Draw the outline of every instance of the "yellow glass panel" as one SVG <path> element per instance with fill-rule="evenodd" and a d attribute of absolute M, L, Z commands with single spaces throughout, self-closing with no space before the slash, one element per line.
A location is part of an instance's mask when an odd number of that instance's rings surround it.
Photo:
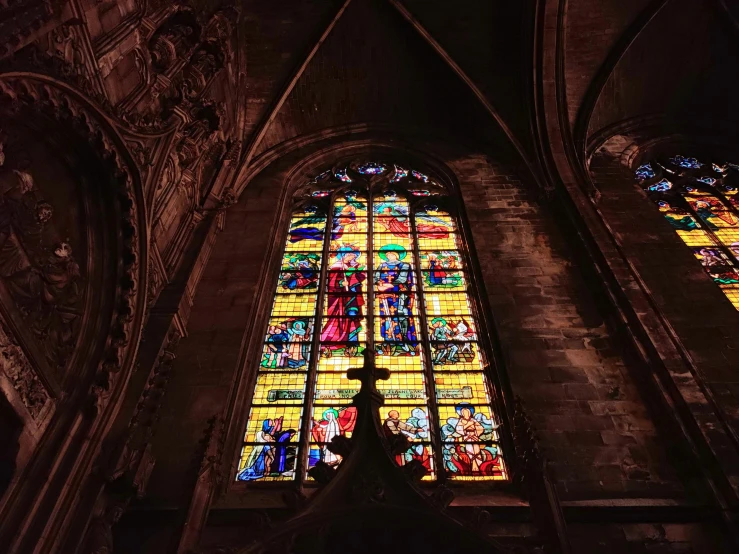
<path fill-rule="evenodd" d="M 700 246 L 708 244 L 713 244 L 713 241 L 707 233 L 699 229 L 691 230 L 690 231 L 678 230 L 676 232 L 688 246 Z"/>
<path fill-rule="evenodd" d="M 384 233 L 377 233 L 373 235 L 373 249 L 378 250 L 383 249 L 400 250 L 402 249 L 409 253 L 411 252 L 413 243 L 409 234 L 403 235 L 399 235 Z M 408 256 L 409 260 L 411 256 Z"/>
<path fill-rule="evenodd" d="M 490 399 L 488 393 L 486 383 L 486 379 L 483 373 L 451 372 L 437 372 L 434 377 L 435 379 L 437 402 L 441 404 L 464 402 L 468 402 L 474 405 L 485 405 L 490 403 Z"/>
<path fill-rule="evenodd" d="M 446 210 L 430 202 L 430 203 L 424 206 L 423 209 L 419 210 L 419 213 L 424 214 L 431 216 L 438 216 L 440 217 L 449 216 L 449 212 Z"/>
<path fill-rule="evenodd" d="M 359 216 L 367 216 L 367 197 L 363 194 L 354 194 L 358 191 L 352 191 L 347 195 L 337 196 L 334 205 L 334 214 L 338 214 L 343 211 L 346 206 L 350 206 L 354 208 Z"/>
<path fill-rule="evenodd" d="M 420 346 L 414 350 L 415 354 L 411 356 L 406 350 L 397 355 L 396 350 L 390 347 L 394 345 L 376 344 L 376 365 L 387 369 L 392 372 L 401 371 L 416 371 L 420 372 L 424 370 L 423 356 Z"/>
<path fill-rule="evenodd" d="M 739 285 L 722 285 L 720 286 L 727 298 L 728 298 L 735 308 L 739 309 Z"/>
<path fill-rule="evenodd" d="M 428 316 L 446 315 L 463 316 L 468 320 L 471 313 L 470 304 L 466 293 L 452 292 L 444 293 L 430 292 L 425 293 L 425 304 Z"/>
<path fill-rule="evenodd" d="M 330 248 L 329 261 L 330 265 L 338 261 L 337 252 L 355 251 L 364 252 L 367 248 L 367 235 L 362 233 L 337 233 L 332 236 L 329 248 Z M 366 256 L 361 255 L 362 261 L 356 260 L 361 264 L 366 263 Z"/>
<path fill-rule="evenodd" d="M 459 245 L 455 234 L 433 233 L 419 233 L 418 238 L 418 247 L 422 250 L 453 250 L 457 249 Z"/>
<path fill-rule="evenodd" d="M 317 298 L 315 294 L 277 294 L 273 303 L 272 316 L 276 318 L 280 316 L 291 316 L 295 317 L 304 316 L 312 316 L 315 312 Z"/>
<path fill-rule="evenodd" d="M 425 385 L 424 373 L 420 372 L 412 373 L 404 373 L 396 372 L 391 374 L 388 380 L 377 381 L 377 388 L 384 397 L 386 403 L 401 404 L 415 404 L 422 403 L 425 405 L 427 401 L 427 395 Z"/>
<path fill-rule="evenodd" d="M 316 388 L 314 397 L 316 404 L 342 405 L 351 403 L 353 397 L 359 392 L 360 382 L 356 380 L 350 380 L 346 377 L 346 373 L 333 371 L 318 373 L 316 377 Z"/>
<path fill-rule="evenodd" d="M 271 372 L 259 374 L 253 398 L 253 404 L 302 404 L 305 395 L 306 373 L 279 373 Z"/>
<path fill-rule="evenodd" d="M 735 228 L 722 228 L 715 232 L 718 239 L 726 246 L 730 246 L 735 243 L 739 242 L 739 228 L 733 227 Z"/>
<path fill-rule="evenodd" d="M 255 442 L 262 443 L 273 441 L 276 433 L 286 431 L 295 431 L 295 435 L 291 441 L 297 443 L 299 439 L 300 424 L 302 407 L 298 406 L 272 405 L 274 406 L 253 406 L 251 410 L 245 434 L 244 442 L 247 443 Z"/>

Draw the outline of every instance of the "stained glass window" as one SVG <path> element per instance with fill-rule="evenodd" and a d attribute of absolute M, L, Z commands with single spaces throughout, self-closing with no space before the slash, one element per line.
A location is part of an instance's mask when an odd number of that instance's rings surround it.
<path fill-rule="evenodd" d="M 739 185 L 739 166 L 723 162 L 704 163 L 694 158 L 677 155 L 667 160 L 654 160 L 639 167 L 636 171 L 637 180 L 687 246 L 691 248 L 696 258 L 736 308 L 739 309 L 739 208 L 737 192 Z"/>
<path fill-rule="evenodd" d="M 421 172 L 386 163 L 367 161 L 318 175 L 295 199 L 260 358 L 256 363 L 256 383 L 236 479 L 240 481 L 287 481 L 309 479 L 307 471 L 319 461 L 338 466 L 342 459 L 326 447 L 335 436 L 351 437 L 357 415 L 351 403 L 359 384 L 346 378 L 348 368 L 361 366 L 366 348 L 375 353 L 377 365 L 391 370 L 390 380 L 377 382 L 386 402 L 380 414 L 386 436 L 405 434 L 412 446 L 394 458 L 400 466 L 416 459 L 427 468 L 426 480 L 507 480 L 507 470 L 502 457 L 483 348 L 478 338 L 478 320 L 454 204 L 446 189 Z"/>

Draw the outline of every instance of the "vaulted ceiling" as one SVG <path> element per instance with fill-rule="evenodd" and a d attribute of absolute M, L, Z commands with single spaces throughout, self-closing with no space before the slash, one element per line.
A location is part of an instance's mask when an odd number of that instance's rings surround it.
<path fill-rule="evenodd" d="M 243 2 L 239 35 L 246 52 L 245 162 L 250 161 L 284 141 L 330 128 L 366 123 L 437 132 L 512 146 L 527 161 L 533 160 L 551 138 L 536 130 L 547 126 L 541 118 L 558 119 L 562 134 L 571 138 L 580 156 L 589 137 L 614 124 L 649 115 L 737 120 L 730 106 L 739 89 L 736 67 L 739 60 L 739 9 L 722 0 L 458 0 L 453 3 L 424 0 L 306 0 L 291 3 Z"/>

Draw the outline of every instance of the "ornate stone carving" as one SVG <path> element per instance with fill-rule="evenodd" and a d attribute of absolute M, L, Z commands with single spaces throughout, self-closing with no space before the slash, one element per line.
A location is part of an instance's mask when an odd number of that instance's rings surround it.
<path fill-rule="evenodd" d="M 51 398 L 36 372 L 13 336 L 5 326 L 4 322 L 0 321 L 0 369 L 8 378 L 20 397 L 24 405 L 34 420 L 39 420 Z"/>
<path fill-rule="evenodd" d="M 0 276 L 27 324 L 40 343 L 50 364 L 57 367 L 64 367 L 74 349 L 78 337 L 80 317 L 82 313 L 83 291 L 80 269 L 73 254 L 73 250 L 68 240 L 58 235 L 53 225 L 53 207 L 43 199 L 30 171 L 0 168 Z"/>
<path fill-rule="evenodd" d="M 110 186 L 117 191 L 117 200 L 120 212 L 119 229 L 119 247 L 120 251 L 114 317 L 104 353 L 91 392 L 92 406 L 98 411 L 108 401 L 113 382 L 112 376 L 121 370 L 125 362 L 129 368 L 133 361 L 129 346 L 133 334 L 140 332 L 144 313 L 144 300 L 139 300 L 140 252 L 146 248 L 138 228 L 143 225 L 143 214 L 139 213 L 139 197 L 144 193 L 135 186 L 131 171 L 115 142 L 111 138 L 109 130 L 101 128 L 96 114 L 91 113 L 87 107 L 71 98 L 55 87 L 44 81 L 22 77 L 0 78 L 0 107 L 3 117 L 17 117 L 24 110 L 31 110 L 59 123 L 89 142 L 92 149 L 103 163 L 107 165 L 111 181 Z M 69 265 L 60 264 L 59 272 L 62 276 L 62 283 L 67 282 L 64 271 L 69 275 Z"/>
<path fill-rule="evenodd" d="M 216 140 L 220 139 L 220 127 L 224 111 L 223 104 L 206 101 L 192 108 L 190 113 L 192 120 L 183 130 L 179 141 L 176 147 L 177 154 L 181 168 L 186 169 L 191 168 L 199 159 L 202 153 L 210 148 Z"/>
<path fill-rule="evenodd" d="M 59 80 L 73 85 L 101 106 L 109 110 L 114 111 L 108 99 L 95 85 L 89 75 L 84 64 L 74 63 L 75 59 L 79 61 L 79 48 L 76 42 L 76 31 L 72 25 L 67 32 L 60 30 L 49 34 L 38 41 L 25 47 L 0 63 L 0 72 L 24 70 L 35 73 L 45 74 Z"/>
<path fill-rule="evenodd" d="M 0 2 L 0 57 L 8 55 L 25 40 L 42 26 L 46 22 L 51 20 L 59 11 L 64 3 L 51 0 L 17 0 L 13 2 Z"/>
<path fill-rule="evenodd" d="M 200 40 L 201 28 L 194 13 L 189 10 L 181 10 L 168 18 L 157 30 L 149 41 L 149 48 L 151 55 L 153 69 L 158 73 L 166 73 L 174 64 L 176 60 L 186 58 L 190 51 Z"/>

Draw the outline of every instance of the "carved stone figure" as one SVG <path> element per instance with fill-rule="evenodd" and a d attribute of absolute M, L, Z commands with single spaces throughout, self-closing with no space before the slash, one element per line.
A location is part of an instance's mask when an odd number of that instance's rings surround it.
<path fill-rule="evenodd" d="M 73 350 L 80 310 L 79 306 L 82 295 L 80 285 L 80 271 L 68 241 L 53 241 L 53 235 L 46 228 L 51 221 L 54 211 L 52 206 L 42 198 L 30 172 L 11 169 L 0 174 L 0 276 L 32 331 L 45 346 L 49 360 L 55 365 L 63 366 Z"/>
<path fill-rule="evenodd" d="M 114 504 L 106 508 L 104 515 L 93 519 L 88 530 L 86 544 L 84 550 L 85 554 L 112 554 L 113 550 L 113 542 L 112 527 L 118 522 L 124 511 L 124 507 L 118 504 Z"/>

